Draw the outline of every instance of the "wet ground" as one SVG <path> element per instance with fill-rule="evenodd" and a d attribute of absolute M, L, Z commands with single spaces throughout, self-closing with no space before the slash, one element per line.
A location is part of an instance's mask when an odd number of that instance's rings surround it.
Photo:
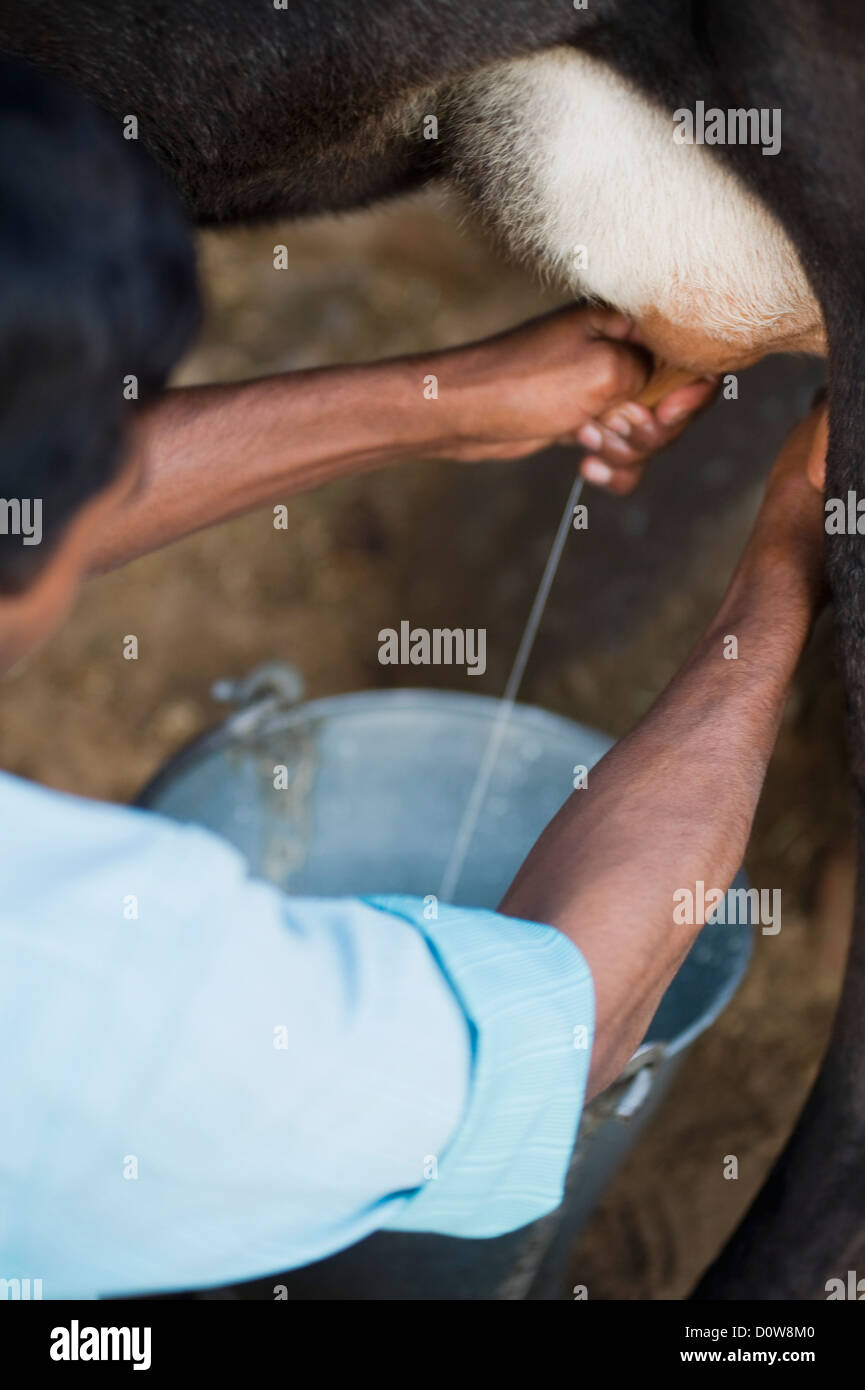
<path fill-rule="evenodd" d="M 289 529 L 275 532 L 269 512 L 247 517 L 152 556 L 91 585 L 63 634 L 0 690 L 0 762 L 12 771 L 95 797 L 129 799 L 167 756 L 222 713 L 208 696 L 213 680 L 277 658 L 297 665 L 312 696 L 396 684 L 405 673 L 377 663 L 377 631 L 407 616 L 415 625 L 488 628 L 487 673 L 480 679 L 463 678 L 455 668 L 426 668 L 423 683 L 500 694 L 573 476 L 575 455 L 555 450 L 531 461 L 467 467 L 423 461 L 288 500 Z M 715 1028 L 694 1047 L 662 1111 L 609 1192 L 573 1260 L 572 1283 L 586 1283 L 591 1298 L 663 1298 L 683 1295 L 754 1193 L 805 1094 L 823 1045 L 842 963 L 852 895 L 848 800 L 830 621 L 816 632 L 784 721 L 746 864 L 754 885 L 783 891 L 783 930 L 760 940 L 746 984 Z M 591 495 L 589 529 L 570 538 L 523 687 L 522 698 L 617 734 L 629 728 L 669 677 L 720 597 L 758 501 L 760 479 L 793 416 L 806 406 L 822 372 L 809 362 L 778 359 L 741 376 L 738 401 L 722 401 L 654 466 L 642 491 L 626 502 Z M 201 257 L 209 304 L 205 335 L 181 372 L 183 382 L 238 378 L 333 361 L 361 360 L 479 337 L 550 307 L 557 301 L 496 256 L 434 200 L 421 200 L 339 221 L 206 237 Z M 273 270 L 274 244 L 288 245 L 290 270 Z M 739 1156 L 739 1181 L 723 1179 L 723 1157 Z M 139 637 L 139 661 L 121 657 L 126 634 Z"/>

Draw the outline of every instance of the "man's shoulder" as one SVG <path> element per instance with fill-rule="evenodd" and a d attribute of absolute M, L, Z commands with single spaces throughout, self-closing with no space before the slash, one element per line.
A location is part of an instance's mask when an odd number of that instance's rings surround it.
<path fill-rule="evenodd" d="M 236 884 L 246 875 L 246 860 L 226 841 L 200 827 L 185 825 L 137 808 L 93 800 L 48 788 L 0 771 L 0 823 L 4 827 L 0 859 L 0 912 L 40 916 L 64 903 L 64 916 L 75 910 L 117 912 L 133 913 L 143 892 L 159 909 L 184 915 L 209 895 Z"/>

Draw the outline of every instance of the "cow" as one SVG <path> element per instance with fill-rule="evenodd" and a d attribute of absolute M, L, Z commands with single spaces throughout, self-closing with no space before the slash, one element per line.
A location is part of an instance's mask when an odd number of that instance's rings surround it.
<path fill-rule="evenodd" d="M 741 367 L 770 351 L 802 351 L 828 355 L 830 420 L 827 493 L 834 498 L 865 491 L 865 27 L 856 0 L 654 0 L 434 0 L 266 0 L 248 6 L 224 0 L 86 0 L 0 0 L 0 51 L 59 74 L 120 120 L 134 116 L 138 135 L 175 185 L 191 218 L 209 226 L 346 211 L 441 180 L 458 189 L 502 243 L 578 296 L 598 298 L 633 315 L 642 341 L 661 359 L 695 374 Z M 865 872 L 865 562 L 857 533 L 827 536 L 827 565 L 834 600 L 858 818 L 859 876 L 852 944 L 834 1028 L 821 1070 L 789 1143 L 743 1223 L 696 1290 L 697 1298 L 813 1298 L 865 1243 Z"/>

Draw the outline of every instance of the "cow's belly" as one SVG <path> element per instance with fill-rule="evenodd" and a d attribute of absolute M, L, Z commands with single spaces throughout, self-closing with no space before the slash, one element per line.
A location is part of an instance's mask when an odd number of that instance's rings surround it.
<path fill-rule="evenodd" d="M 826 351 L 822 317 L 791 241 L 774 217 L 705 146 L 674 143 L 672 116 L 651 103 L 606 65 L 574 49 L 562 48 L 486 69 L 452 92 L 452 177 L 506 247 L 577 297 L 594 297 L 634 316 L 646 344 L 668 361 L 703 371 L 745 364 L 771 351 Z"/>

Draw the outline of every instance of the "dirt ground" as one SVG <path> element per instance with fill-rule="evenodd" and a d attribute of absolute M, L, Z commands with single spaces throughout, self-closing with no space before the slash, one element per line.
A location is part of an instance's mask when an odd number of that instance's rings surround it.
<path fill-rule="evenodd" d="M 575 455 L 558 450 L 534 461 L 469 467 L 422 462 L 289 500 L 289 530 L 275 531 L 267 511 L 202 534 L 91 585 L 65 631 L 0 690 L 0 757 L 5 768 L 60 788 L 125 801 L 188 738 L 221 716 L 208 691 L 216 677 L 242 674 L 261 660 L 289 660 L 302 670 L 311 696 L 406 682 L 404 672 L 378 665 L 376 633 L 407 613 L 418 626 L 487 626 L 488 669 L 483 679 L 461 680 L 454 670 L 426 669 L 423 683 L 500 694 L 572 478 Z M 572 1281 L 586 1284 L 591 1298 L 669 1298 L 684 1294 L 755 1192 L 810 1083 L 826 1034 L 842 965 L 852 897 L 848 796 L 830 621 L 817 631 L 787 712 L 746 863 L 754 885 L 783 891 L 783 930 L 760 938 L 746 983 L 718 1024 L 694 1047 L 663 1109 L 613 1185 L 574 1257 Z M 618 734 L 638 717 L 675 668 L 719 598 L 755 507 L 761 478 L 787 425 L 821 377 L 813 363 L 780 359 L 742 375 L 737 401 L 721 401 L 654 469 L 642 492 L 626 503 L 592 495 L 590 528 L 570 541 L 523 687 L 521 698 Z M 506 266 L 443 205 L 429 197 L 343 220 L 204 237 L 201 265 L 209 306 L 203 338 L 181 371 L 182 382 L 240 378 L 326 362 L 360 360 L 479 337 L 543 310 L 557 301 L 520 272 Z M 287 244 L 290 270 L 273 270 L 273 246 Z M 722 1159 L 739 1156 L 740 1180 L 723 1180 Z M 126 634 L 139 636 L 139 661 L 121 657 Z"/>

